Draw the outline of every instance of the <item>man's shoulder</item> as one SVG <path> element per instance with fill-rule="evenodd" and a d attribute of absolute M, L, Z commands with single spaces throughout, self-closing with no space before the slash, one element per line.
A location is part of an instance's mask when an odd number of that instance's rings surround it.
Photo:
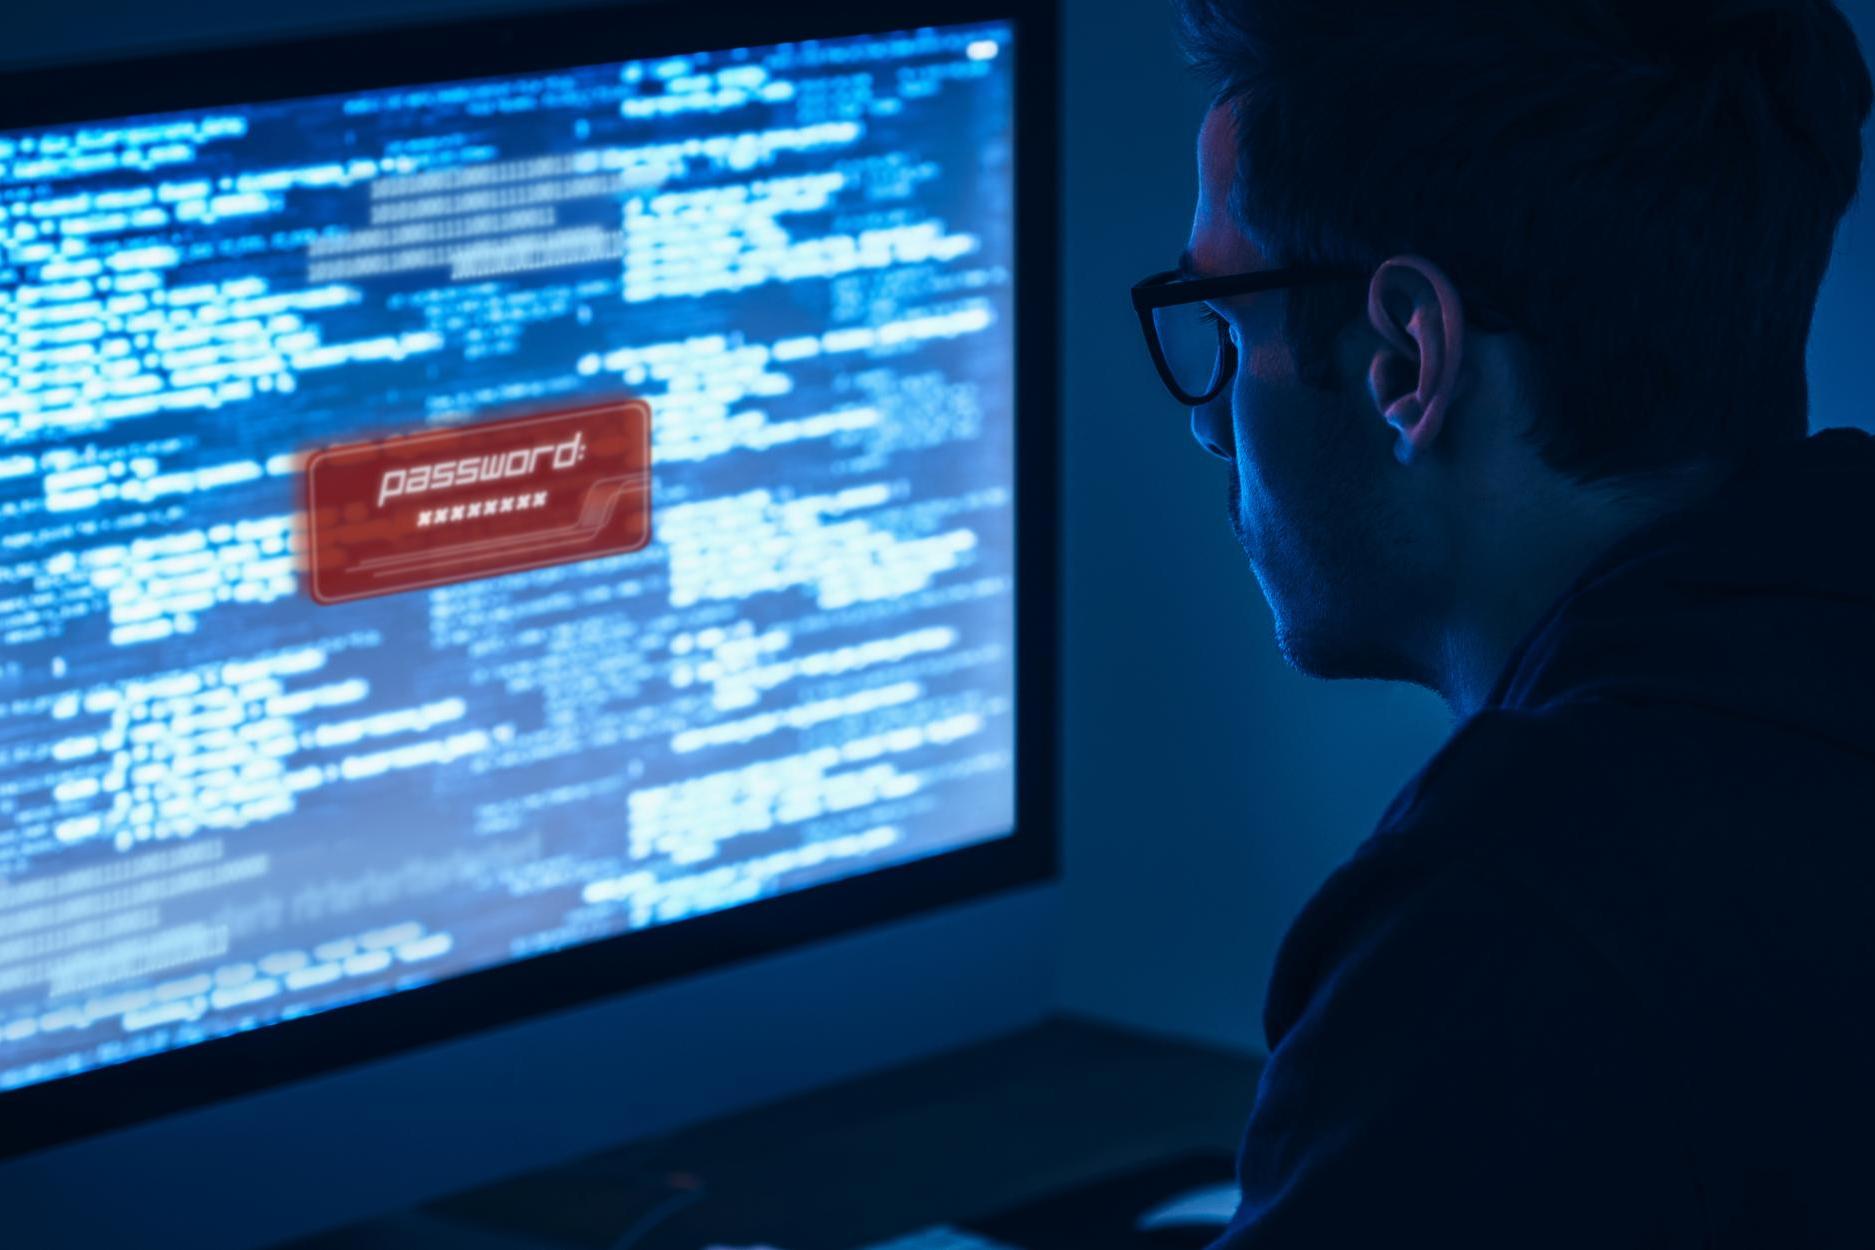
<path fill-rule="evenodd" d="M 1875 873 L 1875 842 L 1866 837 L 1866 814 L 1875 799 L 1875 764 L 1774 727 L 1667 702 L 1582 699 L 1533 711 L 1495 709 L 1470 718 L 1402 791 L 1370 837 L 1326 880 L 1293 923 L 1278 955 L 1265 1029 L 1276 1028 L 1349 961 L 1383 941 L 1399 947 L 1462 924 L 1480 941 L 1571 945 L 1606 972 L 1613 993 L 1645 999 L 1696 993 L 1799 948 L 1841 946 L 1836 921 L 1861 914 L 1860 883 Z M 1753 926 L 1740 922 L 1739 899 L 1753 899 L 1751 914 L 1790 919 Z"/>
<path fill-rule="evenodd" d="M 1245 1193 L 1267 1205 L 1253 1230 L 1282 1245 L 1287 1230 L 1348 1228 L 1366 1218 L 1335 1206 L 1350 1191 L 1400 1212 L 1438 1207 L 1455 1183 L 1476 1205 L 1467 1213 L 1515 1242 L 1516 1216 L 1551 1198 L 1565 1173 L 1597 1191 L 1598 1207 L 1653 1226 L 1695 1228 L 1700 1223 L 1683 1138 L 1689 1114 L 1681 1086 L 1670 1078 L 1672 1047 L 1651 1023 L 1639 989 L 1577 920 L 1518 873 L 1502 848 L 1516 845 L 1515 831 L 1428 824 L 1421 805 L 1412 818 L 1383 828 L 1321 888 L 1292 926 L 1279 955 L 1264 1015 L 1271 1055 L 1240 1160 Z M 1449 778 L 1515 765 L 1534 744 L 1510 742 L 1490 726 L 1473 725 L 1455 741 Z"/>
<path fill-rule="evenodd" d="M 1634 858 L 1651 832 L 1650 813 L 1659 801 L 1680 784 L 1651 769 L 1644 743 L 1651 731 L 1630 709 L 1584 704 L 1535 714 L 1501 709 L 1470 717 L 1396 797 L 1372 834 L 1325 880 L 1292 924 L 1279 951 L 1265 1026 L 1275 1031 L 1341 966 L 1377 943 L 1408 944 L 1462 925 L 1480 941 L 1580 941 L 1579 918 L 1619 860 Z"/>
<path fill-rule="evenodd" d="M 1416 846 L 1457 839 L 1476 852 L 1512 824 L 1526 831 L 1532 826 L 1571 820 L 1586 805 L 1604 805 L 1613 792 L 1663 781 L 1659 774 L 1647 772 L 1646 742 L 1651 731 L 1634 708 L 1622 704 L 1584 701 L 1532 711 L 1496 708 L 1470 716 L 1395 797 L 1361 852 L 1387 853 L 1408 842 Z"/>

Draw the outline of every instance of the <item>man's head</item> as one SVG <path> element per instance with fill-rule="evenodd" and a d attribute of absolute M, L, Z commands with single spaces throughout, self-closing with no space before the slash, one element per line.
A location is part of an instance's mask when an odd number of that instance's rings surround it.
<path fill-rule="evenodd" d="M 1838 224 L 1858 185 L 1871 82 L 1850 27 L 1828 1 L 1465 0 L 1434 6 L 1395 0 L 1177 0 L 1187 52 L 1219 89 L 1199 138 L 1200 193 L 1187 257 L 1197 273 L 1210 276 L 1299 264 L 1352 268 L 1368 277 L 1213 302 L 1240 350 L 1236 380 L 1192 417 L 1195 438 L 1231 464 L 1231 518 L 1276 616 L 1280 643 L 1294 664 L 1319 675 L 1396 677 L 1439 686 L 1468 632 L 1517 631 L 1620 529 L 1767 447 L 1803 436 L 1808 418 L 1804 360 L 1813 306 Z M 1481 328 L 1482 306 L 1500 310 L 1511 330 Z"/>

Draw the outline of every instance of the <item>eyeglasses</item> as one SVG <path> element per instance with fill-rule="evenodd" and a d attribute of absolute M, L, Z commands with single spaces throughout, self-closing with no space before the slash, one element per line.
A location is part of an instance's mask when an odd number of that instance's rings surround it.
<path fill-rule="evenodd" d="M 1340 267 L 1298 266 L 1207 278 L 1191 278 L 1175 269 L 1149 276 L 1131 287 L 1132 301 L 1146 338 L 1149 353 L 1166 387 L 1181 404 L 1194 408 L 1213 401 L 1231 383 L 1239 359 L 1226 322 L 1205 301 L 1337 280 L 1369 279 L 1369 270 Z M 1467 314 L 1480 330 L 1510 329 L 1510 319 L 1488 306 L 1467 301 Z"/>
<path fill-rule="evenodd" d="M 1150 276 L 1132 286 L 1132 301 L 1147 341 L 1148 351 L 1164 383 L 1181 404 L 1194 408 L 1214 400 L 1232 380 L 1238 360 L 1226 321 L 1204 301 L 1321 282 L 1367 276 L 1363 271 L 1316 267 L 1289 267 L 1211 278 L 1189 278 L 1176 268 Z"/>

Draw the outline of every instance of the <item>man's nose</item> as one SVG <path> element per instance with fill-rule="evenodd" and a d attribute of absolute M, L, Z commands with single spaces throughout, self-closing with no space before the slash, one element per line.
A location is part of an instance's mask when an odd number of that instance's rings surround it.
<path fill-rule="evenodd" d="M 1191 430 L 1194 440 L 1207 452 L 1226 461 L 1233 461 L 1234 455 L 1231 433 L 1231 421 L 1229 391 L 1227 387 L 1225 393 L 1204 404 L 1191 408 Z"/>

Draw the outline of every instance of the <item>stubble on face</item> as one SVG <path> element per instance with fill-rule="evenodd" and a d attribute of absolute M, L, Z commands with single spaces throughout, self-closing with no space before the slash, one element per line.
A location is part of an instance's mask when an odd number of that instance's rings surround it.
<path fill-rule="evenodd" d="M 1227 468 L 1227 513 L 1232 532 L 1245 557 L 1246 563 L 1273 615 L 1274 641 L 1279 654 L 1285 663 L 1301 672 L 1313 674 L 1306 648 L 1297 648 L 1293 631 L 1289 625 L 1290 616 L 1284 609 L 1286 598 L 1265 574 L 1255 555 L 1243 505 L 1241 476 L 1234 462 Z"/>

